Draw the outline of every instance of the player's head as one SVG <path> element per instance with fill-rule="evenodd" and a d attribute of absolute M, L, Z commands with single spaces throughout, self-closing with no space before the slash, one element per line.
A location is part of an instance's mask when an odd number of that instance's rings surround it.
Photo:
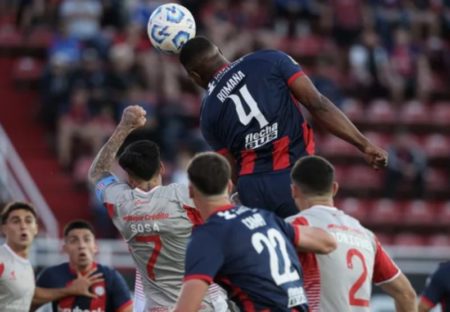
<path fill-rule="evenodd" d="M 231 169 L 227 160 L 219 154 L 212 152 L 204 152 L 196 155 L 191 161 L 187 170 L 190 183 L 190 194 L 193 199 L 204 198 L 216 198 L 222 196 L 226 196 L 228 199 L 228 195 L 232 188 L 231 175 Z"/>
<path fill-rule="evenodd" d="M 95 236 L 93 227 L 89 222 L 82 220 L 75 220 L 68 223 L 64 228 L 63 235 L 64 233 L 64 241 L 63 250 L 69 255 L 69 263 L 75 268 L 83 271 L 89 268 L 94 261 L 95 254 L 97 253 L 98 249 L 95 239 Z"/>
<path fill-rule="evenodd" d="M 295 164 L 291 172 L 291 185 L 292 195 L 296 203 L 299 208 L 303 209 L 310 205 L 322 202 L 323 204 L 331 202 L 338 189 L 338 185 L 335 179 L 335 174 L 333 165 L 330 162 L 323 158 L 318 156 L 306 156 L 299 159 Z"/>
<path fill-rule="evenodd" d="M 198 36 L 188 41 L 181 50 L 179 57 L 180 61 L 185 68 L 189 75 L 194 81 L 195 83 L 204 88 L 207 88 L 209 82 L 220 68 L 229 63 L 222 54 L 218 47 L 208 39 L 204 37 Z"/>
<path fill-rule="evenodd" d="M 30 203 L 15 201 L 7 204 L 2 211 L 1 216 L 2 231 L 6 238 L 6 243 L 15 251 L 28 250 L 38 232 L 37 215 L 34 206 Z"/>
<path fill-rule="evenodd" d="M 157 144 L 148 140 L 139 140 L 128 145 L 120 155 L 119 158 L 119 164 L 128 174 L 130 184 L 134 187 L 136 187 L 142 183 L 147 182 L 155 178 L 158 178 L 162 172 L 163 168 L 161 161 L 159 148 Z"/>

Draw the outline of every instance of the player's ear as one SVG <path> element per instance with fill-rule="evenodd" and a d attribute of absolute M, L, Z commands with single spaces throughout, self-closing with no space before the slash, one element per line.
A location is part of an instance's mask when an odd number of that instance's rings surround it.
<path fill-rule="evenodd" d="M 295 199 L 301 196 L 299 196 L 299 191 L 298 187 L 295 183 L 291 183 L 290 188 L 291 186 L 291 195 L 293 199 Z"/>
<path fill-rule="evenodd" d="M 336 195 L 339 189 L 339 185 L 337 181 L 334 181 L 332 185 L 332 193 L 333 197 Z"/>
<path fill-rule="evenodd" d="M 200 74 L 195 71 L 191 70 L 188 70 L 188 73 L 192 80 L 194 80 L 196 84 L 201 85 L 199 86 L 203 86 L 203 82 L 201 78 Z"/>
<path fill-rule="evenodd" d="M 233 190 L 233 188 L 234 186 L 232 181 L 230 179 L 227 184 L 227 194 L 231 194 Z"/>
<path fill-rule="evenodd" d="M 192 200 L 194 197 L 194 190 L 192 185 L 190 183 L 188 187 L 189 191 L 189 196 Z"/>
<path fill-rule="evenodd" d="M 165 167 L 163 162 L 161 160 L 160 165 L 160 175 L 163 176 L 165 172 Z"/>

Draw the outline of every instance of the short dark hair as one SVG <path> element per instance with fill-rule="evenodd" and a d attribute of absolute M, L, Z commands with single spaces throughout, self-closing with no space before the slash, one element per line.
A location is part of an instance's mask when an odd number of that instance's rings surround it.
<path fill-rule="evenodd" d="M 89 230 L 95 237 L 95 234 L 93 226 L 87 221 L 80 219 L 78 220 L 74 220 L 66 224 L 64 228 L 63 233 L 64 237 L 67 237 L 72 230 L 79 229 L 84 229 Z"/>
<path fill-rule="evenodd" d="M 33 205 L 30 203 L 18 201 L 14 201 L 7 204 L 6 205 L 3 209 L 1 213 L 1 223 L 4 224 L 6 223 L 9 216 L 13 211 L 21 209 L 26 210 L 32 213 L 36 220 L 37 218 L 37 214 L 35 209 Z"/>
<path fill-rule="evenodd" d="M 151 179 L 155 174 L 159 172 L 161 163 L 160 156 L 160 151 L 157 144 L 148 140 L 139 140 L 128 145 L 119 157 L 119 164 L 126 172 L 134 177 L 147 181 Z"/>
<path fill-rule="evenodd" d="M 179 59 L 183 66 L 186 68 L 193 66 L 197 62 L 202 59 L 205 54 L 215 47 L 214 43 L 211 42 L 208 38 L 201 36 L 197 36 L 187 41 L 183 46 L 181 50 L 179 55 Z"/>
<path fill-rule="evenodd" d="M 295 164 L 291 172 L 291 180 L 300 187 L 304 193 L 312 195 L 325 195 L 330 193 L 332 189 L 332 185 L 335 178 L 334 167 L 329 161 L 322 157 L 318 156 L 306 156 L 299 159 Z"/>
<path fill-rule="evenodd" d="M 212 152 L 204 152 L 196 155 L 191 161 L 188 167 L 188 177 L 190 181 L 199 191 L 205 195 L 210 196 L 222 194 L 226 188 L 229 180 L 231 179 L 231 169 L 227 160 L 219 154 Z"/>

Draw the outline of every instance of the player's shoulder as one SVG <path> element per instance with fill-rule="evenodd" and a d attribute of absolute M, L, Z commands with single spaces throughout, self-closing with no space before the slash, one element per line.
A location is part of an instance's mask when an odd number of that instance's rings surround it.
<path fill-rule="evenodd" d="M 438 270 L 442 272 L 445 272 L 448 276 L 450 273 L 450 261 L 445 261 L 447 262 L 443 262 L 439 264 L 439 266 Z"/>
<path fill-rule="evenodd" d="M 63 262 L 65 263 L 62 263 L 44 268 L 40 273 L 37 279 L 42 278 L 47 278 L 51 277 L 62 278 L 70 274 L 70 270 L 69 265 L 67 262 Z"/>
<path fill-rule="evenodd" d="M 178 183 L 171 183 L 171 184 L 160 186 L 154 191 L 154 196 L 159 197 L 163 197 L 169 200 L 178 200 L 187 197 L 189 193 L 188 188 L 186 185 Z"/>
<path fill-rule="evenodd" d="M 264 50 L 259 50 L 249 54 L 248 54 L 242 58 L 245 60 L 256 60 L 267 61 L 272 62 L 277 61 L 281 58 L 287 57 L 287 54 L 279 50 L 269 49 L 262 49 Z"/>

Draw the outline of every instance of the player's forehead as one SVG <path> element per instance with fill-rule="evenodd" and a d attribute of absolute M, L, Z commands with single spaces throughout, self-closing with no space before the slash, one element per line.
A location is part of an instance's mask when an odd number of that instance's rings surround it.
<path fill-rule="evenodd" d="M 35 220 L 35 217 L 33 213 L 29 210 L 24 208 L 19 208 L 11 211 L 8 216 L 6 222 L 12 221 L 13 220 L 28 219 L 32 218 L 31 219 Z"/>
<path fill-rule="evenodd" d="M 67 239 L 86 238 L 94 238 L 94 234 L 88 229 L 83 228 L 79 228 L 77 229 L 73 229 L 68 232 L 66 237 Z"/>

